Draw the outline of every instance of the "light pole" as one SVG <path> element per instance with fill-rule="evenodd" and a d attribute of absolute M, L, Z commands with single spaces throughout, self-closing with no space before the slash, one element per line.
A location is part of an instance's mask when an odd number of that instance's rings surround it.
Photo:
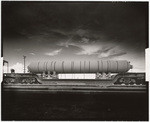
<path fill-rule="evenodd" d="M 26 56 L 23 56 L 24 62 L 24 74 L 25 72 L 25 62 Z"/>
<path fill-rule="evenodd" d="M 8 61 L 4 60 L 3 59 L 3 64 L 4 66 L 6 62 L 7 66 L 7 73 L 9 73 L 9 65 Z"/>

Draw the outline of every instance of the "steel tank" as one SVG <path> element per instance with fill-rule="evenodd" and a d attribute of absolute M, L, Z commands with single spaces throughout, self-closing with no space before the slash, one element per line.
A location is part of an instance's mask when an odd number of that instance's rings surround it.
<path fill-rule="evenodd" d="M 131 69 L 132 69 L 132 65 L 130 65 L 130 62 L 125 60 L 106 60 L 88 61 L 70 61 L 65 60 L 67 61 L 55 61 L 37 62 L 33 62 L 28 66 L 28 70 L 33 73 L 42 73 L 48 71 L 55 71 L 57 73 L 98 73 L 96 72 L 103 73 L 101 72 L 109 73 L 107 72 L 116 73 L 121 73 L 126 72 Z"/>

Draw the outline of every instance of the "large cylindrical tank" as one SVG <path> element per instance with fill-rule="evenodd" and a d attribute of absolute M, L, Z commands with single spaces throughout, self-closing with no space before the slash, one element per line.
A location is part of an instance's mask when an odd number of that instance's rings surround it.
<path fill-rule="evenodd" d="M 97 61 L 56 61 L 38 62 L 33 62 L 28 66 L 28 70 L 33 73 L 41 73 L 47 71 L 54 71 L 58 73 L 96 73 L 98 72 L 103 73 L 101 72 L 109 73 L 107 72 L 116 73 L 121 73 L 126 72 L 132 68 L 132 65 L 129 64 L 131 63 L 125 60 L 117 60 L 119 61 L 111 60 L 99 60 Z"/>

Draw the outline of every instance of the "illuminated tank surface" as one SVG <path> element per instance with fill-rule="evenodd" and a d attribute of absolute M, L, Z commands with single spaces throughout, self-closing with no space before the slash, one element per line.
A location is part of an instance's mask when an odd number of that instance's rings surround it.
<path fill-rule="evenodd" d="M 107 72 L 116 73 L 121 73 L 129 71 L 131 68 L 132 70 L 132 65 L 129 64 L 131 63 L 125 60 L 107 60 L 89 61 L 72 61 L 68 60 L 70 61 L 55 61 L 37 62 L 33 62 L 28 66 L 28 70 L 33 73 L 41 73 L 47 71 L 54 71 L 58 73 L 93 73 L 100 72 L 100 73 L 104 72 L 109 73 Z"/>

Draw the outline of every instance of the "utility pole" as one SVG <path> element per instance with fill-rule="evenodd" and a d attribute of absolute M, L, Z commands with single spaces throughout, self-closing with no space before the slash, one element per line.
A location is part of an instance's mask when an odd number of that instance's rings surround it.
<path fill-rule="evenodd" d="M 24 74 L 25 72 L 25 62 L 26 56 L 23 56 L 24 62 Z"/>

